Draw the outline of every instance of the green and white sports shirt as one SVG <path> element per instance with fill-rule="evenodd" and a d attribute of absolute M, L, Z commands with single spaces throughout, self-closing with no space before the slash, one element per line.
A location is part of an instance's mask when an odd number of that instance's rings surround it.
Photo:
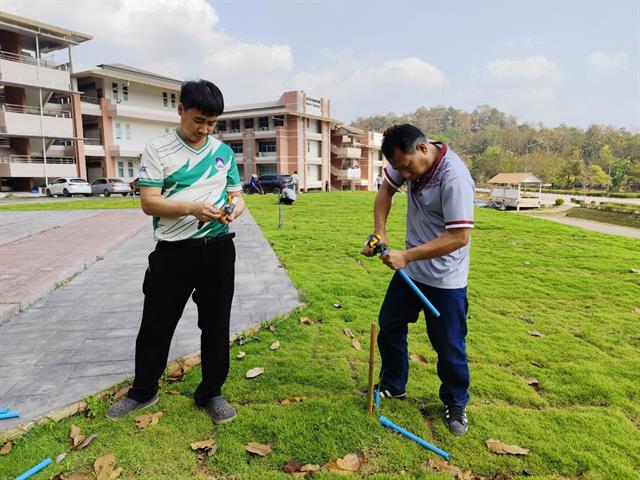
<path fill-rule="evenodd" d="M 241 183 L 235 157 L 230 147 L 209 135 L 204 146 L 197 150 L 188 145 L 180 136 L 177 129 L 152 140 L 148 143 L 142 156 L 139 171 L 139 186 L 161 187 L 163 198 L 180 201 L 208 202 L 219 208 L 225 205 L 228 192 L 241 192 Z M 215 220 L 204 224 L 202 228 L 198 229 L 199 220 L 191 215 L 176 218 L 153 217 L 154 240 L 175 241 L 193 238 L 213 237 L 228 232 L 230 227 Z"/>

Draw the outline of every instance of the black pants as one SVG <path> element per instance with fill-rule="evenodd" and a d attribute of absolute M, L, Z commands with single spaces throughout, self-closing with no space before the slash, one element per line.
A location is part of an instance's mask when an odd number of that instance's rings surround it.
<path fill-rule="evenodd" d="M 196 404 L 203 406 L 213 397 L 221 394 L 221 388 L 227 377 L 229 369 L 229 329 L 231 305 L 234 291 L 235 248 L 231 234 L 224 239 L 210 241 L 205 244 L 194 246 L 191 239 L 185 242 L 159 242 L 149 257 L 149 264 L 143 284 L 145 299 L 141 326 L 136 340 L 135 369 L 135 381 L 127 396 L 142 403 L 153 397 L 158 390 L 158 381 L 166 366 L 171 342 L 175 329 L 191 293 L 198 309 L 198 325 L 201 331 L 202 380 L 194 393 Z"/>

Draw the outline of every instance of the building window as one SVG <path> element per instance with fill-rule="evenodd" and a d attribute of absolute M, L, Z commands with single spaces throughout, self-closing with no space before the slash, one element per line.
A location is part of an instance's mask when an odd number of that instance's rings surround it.
<path fill-rule="evenodd" d="M 223 121 L 218 121 L 216 125 L 217 132 L 226 132 L 227 128 L 227 126 L 226 121 L 222 120 Z"/>
<path fill-rule="evenodd" d="M 276 141 L 262 141 L 258 142 L 258 148 L 259 156 L 268 156 L 270 155 L 265 155 L 263 154 L 271 153 L 275 153 L 276 151 Z"/>
<path fill-rule="evenodd" d="M 129 161 L 128 164 L 128 174 L 129 178 L 133 178 L 134 176 L 134 169 L 133 162 Z"/>
<path fill-rule="evenodd" d="M 268 117 L 260 117 L 258 120 L 259 123 L 258 124 L 259 130 L 268 130 L 269 128 L 269 121 Z"/>
<path fill-rule="evenodd" d="M 131 125 L 129 124 L 125 124 L 125 137 L 127 140 L 131 140 L 132 136 L 131 135 Z"/>
<path fill-rule="evenodd" d="M 124 166 L 122 161 L 118 161 L 117 163 L 118 169 L 118 176 L 120 177 L 124 177 Z"/>
<path fill-rule="evenodd" d="M 241 142 L 231 142 L 230 141 L 229 146 L 235 154 L 242 154 L 243 152 L 243 143 Z"/>
<path fill-rule="evenodd" d="M 163 104 L 164 107 L 168 107 L 168 96 L 167 92 L 162 92 Z"/>
<path fill-rule="evenodd" d="M 307 142 L 307 153 L 311 153 L 311 142 Z"/>
<path fill-rule="evenodd" d="M 321 179 L 321 165 L 308 165 L 307 168 L 307 179 L 309 182 L 320 181 Z"/>
<path fill-rule="evenodd" d="M 254 128 L 254 119 L 252 118 L 248 118 L 244 119 L 244 125 L 245 129 L 250 129 Z"/>
<path fill-rule="evenodd" d="M 115 126 L 115 134 L 117 140 L 122 139 L 121 125 L 120 123 L 116 123 Z"/>
<path fill-rule="evenodd" d="M 89 123 L 83 124 L 83 131 L 91 130 L 95 130 L 99 129 L 99 125 L 98 122 L 93 122 Z"/>
<path fill-rule="evenodd" d="M 239 119 L 237 120 L 232 120 L 230 121 L 231 127 L 231 132 L 234 133 L 240 132 L 240 121 Z"/>
<path fill-rule="evenodd" d="M 276 164 L 258 164 L 257 167 L 257 172 L 258 176 L 268 175 L 272 174 L 276 174 L 277 170 L 277 168 Z"/>
<path fill-rule="evenodd" d="M 274 123 L 274 127 L 277 127 L 284 126 L 284 116 L 274 116 L 273 119 Z"/>
<path fill-rule="evenodd" d="M 176 108 L 176 95 L 177 94 L 173 93 L 171 95 L 171 108 Z"/>
<path fill-rule="evenodd" d="M 118 102 L 119 98 L 118 88 L 118 84 L 116 83 L 112 83 L 112 96 L 114 101 L 117 102 Z"/>
<path fill-rule="evenodd" d="M 122 88 L 123 101 L 126 102 L 128 102 L 128 87 L 127 85 L 123 85 Z"/>

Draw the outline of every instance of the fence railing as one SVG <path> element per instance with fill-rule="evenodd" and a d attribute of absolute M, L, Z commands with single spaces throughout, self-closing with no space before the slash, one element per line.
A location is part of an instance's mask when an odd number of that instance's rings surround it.
<path fill-rule="evenodd" d="M 3 164 L 13 163 L 26 164 L 44 164 L 44 156 L 22 155 L 9 155 L 7 156 L 0 156 L 0 163 Z M 52 157 L 47 156 L 47 164 L 75 164 L 76 162 L 75 157 L 68 157 L 64 156 Z"/>
<path fill-rule="evenodd" d="M 99 103 L 99 99 L 96 97 L 87 96 L 81 95 L 80 98 L 81 102 L 86 103 L 88 103 L 98 105 Z"/>
<path fill-rule="evenodd" d="M 35 66 L 38 64 L 38 60 L 34 57 L 26 55 L 3 51 L 0 50 L 0 59 L 3 59 L 16 62 L 30 64 Z M 40 58 L 40 66 L 46 68 L 64 71 L 67 71 L 68 67 L 66 64 L 57 64 L 51 60 L 44 58 Z"/>
<path fill-rule="evenodd" d="M 38 107 L 22 105 L 2 103 L 0 105 L 2 111 L 12 113 L 17 113 L 35 115 L 40 115 L 40 110 Z M 63 118 L 71 118 L 71 112 L 63 110 L 58 110 L 43 108 L 42 112 L 44 116 Z"/>

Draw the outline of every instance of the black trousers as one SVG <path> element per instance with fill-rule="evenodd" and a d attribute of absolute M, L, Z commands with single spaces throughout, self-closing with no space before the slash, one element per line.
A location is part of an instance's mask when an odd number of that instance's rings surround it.
<path fill-rule="evenodd" d="M 149 256 L 149 264 L 143 284 L 145 299 L 141 326 L 137 337 L 135 359 L 135 381 L 127 396 L 142 403 L 153 397 L 158 390 L 158 381 L 166 366 L 172 337 L 187 301 L 192 294 L 198 310 L 198 325 L 201 331 L 202 380 L 194 394 L 196 404 L 203 406 L 213 397 L 221 394 L 221 388 L 227 377 L 229 369 L 229 327 L 231 306 L 234 292 L 235 248 L 231 235 L 225 235 L 223 239 L 214 239 L 202 244 L 192 240 L 181 242 L 158 242 L 156 248 Z"/>

